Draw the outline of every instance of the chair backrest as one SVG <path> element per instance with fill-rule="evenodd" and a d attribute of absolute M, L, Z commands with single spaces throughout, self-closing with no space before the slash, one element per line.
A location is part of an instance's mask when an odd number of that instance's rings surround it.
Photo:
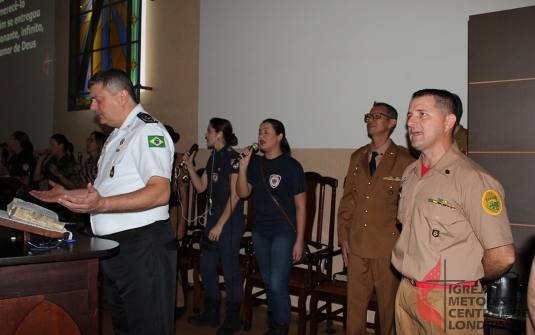
<path fill-rule="evenodd" d="M 315 172 L 305 172 L 308 190 L 307 195 L 307 214 L 305 234 L 305 241 L 317 249 L 321 249 L 323 245 L 327 245 L 332 246 L 334 241 L 334 228 L 335 216 L 336 192 L 338 184 L 338 180 L 331 177 L 325 177 Z M 327 239 L 323 239 L 324 215 L 326 209 L 329 215 L 327 224 L 329 233 Z M 330 186 L 331 190 L 330 203 L 325 209 L 326 191 L 327 186 Z"/>
<path fill-rule="evenodd" d="M 307 247 L 307 253 L 323 249 L 327 247 L 334 248 L 335 217 L 336 207 L 336 192 L 338 184 L 338 180 L 331 177 L 325 177 L 315 172 L 305 172 L 308 190 L 306 207 L 307 206 L 305 233 L 305 243 Z M 330 277 L 332 270 L 332 264 L 330 261 L 322 271 Z M 330 200 L 326 208 L 326 191 L 328 185 L 331 189 Z M 323 234 L 325 224 L 327 226 L 328 234 L 325 238 Z M 324 221 L 324 213 L 329 214 Z M 311 245 L 315 250 L 309 250 Z"/>
<path fill-rule="evenodd" d="M 187 230 L 191 231 L 204 229 L 205 219 L 204 217 L 198 217 L 206 211 L 207 202 L 206 191 L 198 194 L 194 187 L 191 187 L 192 193 L 190 204 L 190 208 L 188 217 L 189 221 L 187 225 Z M 206 169 L 202 168 L 196 171 L 197 175 L 201 178 L 205 170 Z"/>

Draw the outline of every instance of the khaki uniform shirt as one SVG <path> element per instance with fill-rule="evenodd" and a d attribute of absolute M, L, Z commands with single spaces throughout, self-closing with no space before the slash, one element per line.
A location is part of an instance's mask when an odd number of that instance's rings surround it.
<path fill-rule="evenodd" d="M 406 148 L 397 145 L 392 141 L 382 157 L 373 176 L 370 179 L 369 164 L 371 146 L 367 145 L 358 149 L 352 154 L 345 182 L 344 192 L 338 210 L 338 234 L 339 242 L 349 241 L 350 253 L 363 258 L 378 259 L 390 259 L 391 251 L 399 235 L 399 231 L 396 225 L 396 217 L 398 194 L 402 173 L 408 165 L 414 161 Z"/>
<path fill-rule="evenodd" d="M 504 192 L 501 184 L 479 165 L 461 153 L 455 142 L 435 165 L 421 178 L 421 157 L 404 171 L 397 219 L 402 223 L 402 231 L 392 253 L 392 264 L 406 277 L 417 281 L 438 280 L 450 280 L 454 282 L 475 281 L 485 277 L 482 262 L 484 250 L 512 244 L 513 240 L 504 201 Z"/>

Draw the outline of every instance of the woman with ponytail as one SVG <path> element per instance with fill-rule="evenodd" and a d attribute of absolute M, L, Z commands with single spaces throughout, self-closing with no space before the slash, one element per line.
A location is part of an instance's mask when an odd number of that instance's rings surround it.
<path fill-rule="evenodd" d="M 224 275 L 226 291 L 226 317 L 224 322 L 218 330 L 215 335 L 231 335 L 235 332 L 241 330 L 241 322 L 239 313 L 242 301 L 242 281 L 239 269 L 239 251 L 241 240 L 245 230 L 245 216 L 242 210 L 240 200 L 236 192 L 236 184 L 238 169 L 238 165 L 236 161 L 238 154 L 231 146 L 237 145 L 238 141 L 232 130 L 232 126 L 228 120 L 220 118 L 211 118 L 205 137 L 208 148 L 212 148 L 212 154 L 207 163 L 205 171 L 201 177 L 197 175 L 193 163 L 194 153 L 185 154 L 183 158 L 189 171 L 190 181 L 199 194 L 207 190 L 209 213 L 202 240 L 202 246 L 200 268 L 205 294 L 205 311 L 198 316 L 191 316 L 187 319 L 188 323 L 197 326 L 220 327 L 220 299 L 219 277 L 217 271 L 218 262 L 221 260 Z"/>
<path fill-rule="evenodd" d="M 237 187 L 237 193 L 242 198 L 248 197 L 254 189 L 254 221 L 252 235 L 254 250 L 265 286 L 268 304 L 268 319 L 267 323 L 269 330 L 266 334 L 274 335 L 279 334 L 284 335 L 288 333 L 291 311 L 291 304 L 288 286 L 291 270 L 294 264 L 302 260 L 304 256 L 304 233 L 306 217 L 306 199 L 307 185 L 303 169 L 300 163 L 290 156 L 290 147 L 286 137 L 284 125 L 280 121 L 273 119 L 265 119 L 260 126 L 258 138 L 259 148 L 265 155 L 251 158 L 252 152 L 249 147 L 243 150 L 244 158 L 240 160 Z"/>

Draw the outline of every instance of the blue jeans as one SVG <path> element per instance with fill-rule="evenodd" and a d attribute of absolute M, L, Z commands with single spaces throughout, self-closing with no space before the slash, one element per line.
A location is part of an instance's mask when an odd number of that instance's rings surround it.
<path fill-rule="evenodd" d="M 265 285 L 269 311 L 273 313 L 275 322 L 280 324 L 283 323 L 289 324 L 291 313 L 291 301 L 288 286 L 291 270 L 293 266 L 293 250 L 296 240 L 296 232 L 292 230 L 277 232 L 263 232 L 253 229 L 252 237 L 255 253 L 263 280 Z"/>

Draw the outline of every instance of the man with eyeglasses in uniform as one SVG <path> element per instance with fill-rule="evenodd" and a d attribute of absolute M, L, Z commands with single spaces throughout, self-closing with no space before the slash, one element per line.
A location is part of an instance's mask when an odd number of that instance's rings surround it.
<path fill-rule="evenodd" d="M 368 135 L 371 139 L 371 143 L 358 149 L 352 154 L 338 211 L 338 237 L 342 252 L 344 263 L 348 268 L 347 334 L 366 334 L 366 320 L 368 303 L 375 287 L 377 299 L 381 334 L 394 335 L 394 306 L 399 280 L 390 263 L 391 251 L 399 235 L 396 220 L 398 193 L 403 170 L 415 160 L 406 148 L 395 144 L 390 138 L 397 124 L 397 112 L 391 105 L 376 101 L 371 110 L 364 118 Z"/>

